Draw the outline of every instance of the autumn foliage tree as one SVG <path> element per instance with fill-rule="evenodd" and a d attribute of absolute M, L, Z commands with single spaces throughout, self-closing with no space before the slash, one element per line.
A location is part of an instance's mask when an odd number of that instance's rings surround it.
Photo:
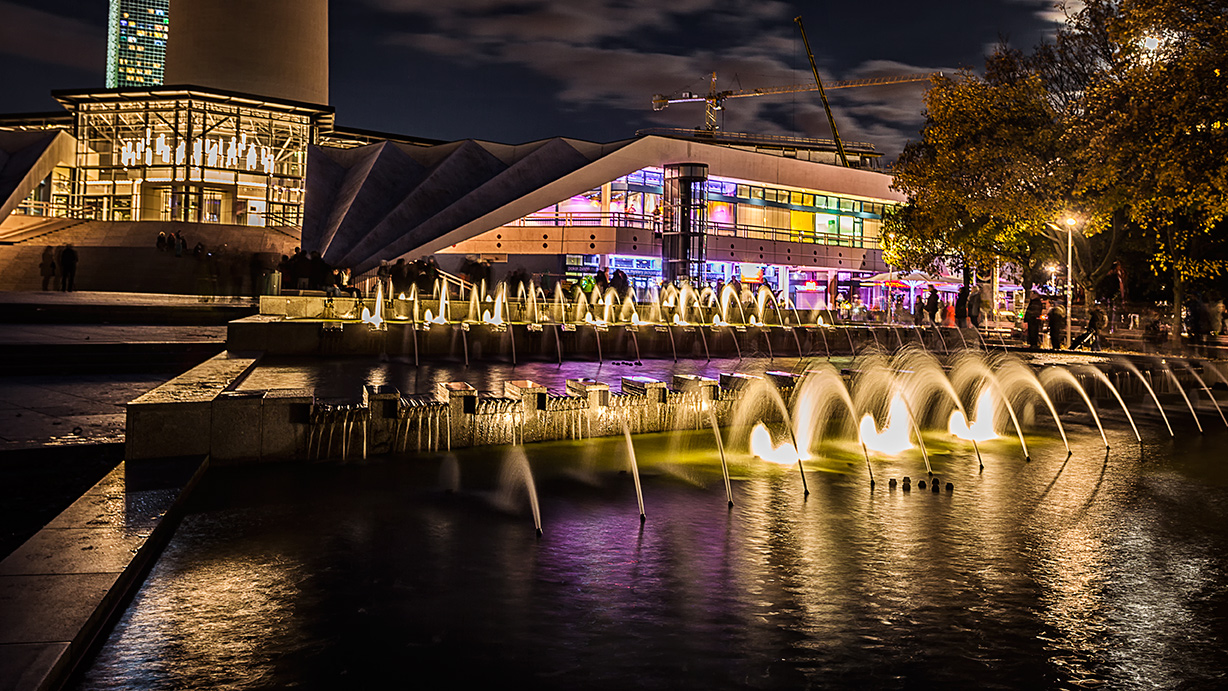
<path fill-rule="evenodd" d="M 1148 248 L 1152 269 L 1171 276 L 1174 305 L 1181 306 L 1188 281 L 1221 275 L 1227 267 L 1209 250 L 1220 242 L 1215 229 L 1223 226 L 1228 212 L 1228 7 L 1223 0 L 1086 0 L 1054 39 L 1026 55 L 1002 45 L 987 60 L 984 77 L 968 72 L 936 79 L 926 98 L 926 120 L 920 141 L 908 144 L 895 167 L 895 184 L 910 200 L 886 221 L 885 255 L 891 263 L 918 268 L 941 257 L 971 264 L 1000 259 L 1017 264 L 1028 279 L 1037 263 L 1057 254 L 1065 234 L 1050 225 L 1074 211 L 1092 242 L 1082 242 L 1075 275 L 1087 287 L 1109 273 L 1121 237 Z"/>
<path fill-rule="evenodd" d="M 1181 332 L 1181 310 L 1189 281 L 1221 276 L 1228 266 L 1211 251 L 1224 240 L 1215 232 L 1228 214 L 1228 12 L 1228 6 L 1221 0 L 1090 0 L 1087 11 L 1107 16 L 1103 28 L 1113 59 L 1086 91 L 1081 115 L 1072 126 L 1071 139 L 1078 142 L 1082 171 L 1078 182 L 1081 192 L 1111 194 L 1139 229 L 1151 252 L 1152 269 L 1171 277 L 1174 335 Z"/>

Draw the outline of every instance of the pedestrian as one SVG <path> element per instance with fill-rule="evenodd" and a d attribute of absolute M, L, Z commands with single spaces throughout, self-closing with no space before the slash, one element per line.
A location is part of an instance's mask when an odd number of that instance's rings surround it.
<path fill-rule="evenodd" d="M 602 268 L 595 273 L 594 280 L 595 288 L 598 292 L 599 295 L 603 295 L 609 286 L 609 279 L 606 268 Z"/>
<path fill-rule="evenodd" d="M 167 235 L 165 231 L 159 231 L 156 241 L 156 246 L 159 251 L 163 251 L 166 250 L 168 245 L 167 240 L 168 240 Z"/>
<path fill-rule="evenodd" d="M 418 277 L 418 286 L 420 295 L 433 295 L 433 291 L 436 283 L 440 275 L 436 260 L 432 255 L 423 260 Z M 447 292 L 447 285 L 441 286 L 441 295 Z"/>
<path fill-rule="evenodd" d="M 936 288 L 930 284 L 928 293 L 926 297 L 925 309 L 930 325 L 938 326 L 937 316 L 939 308 L 939 298 Z"/>
<path fill-rule="evenodd" d="M 311 290 L 322 290 L 327 286 L 332 284 L 332 268 L 323 258 L 319 251 L 312 251 L 309 255 L 307 263 L 308 273 L 308 288 Z"/>
<path fill-rule="evenodd" d="M 406 264 L 404 257 L 400 257 L 391 268 L 390 273 L 390 278 L 392 285 L 391 292 L 393 296 L 406 294 L 409 290 L 408 282 L 409 270 Z"/>
<path fill-rule="evenodd" d="M 1041 299 L 1036 291 L 1031 291 L 1030 295 L 1030 299 L 1025 311 L 1024 320 L 1027 330 L 1027 341 L 1028 347 L 1034 349 L 1039 348 L 1041 333 L 1041 319 L 1043 312 L 1043 304 Z"/>
<path fill-rule="evenodd" d="M 952 304 L 945 304 L 943 311 L 944 315 L 942 323 L 942 326 L 951 328 L 955 328 L 957 324 L 955 316 L 956 312 L 956 307 Z"/>
<path fill-rule="evenodd" d="M 73 292 L 75 289 L 75 276 L 79 259 L 78 254 L 74 249 L 70 242 L 61 250 L 59 263 L 61 271 L 60 291 L 65 292 Z"/>
<path fill-rule="evenodd" d="M 1185 328 L 1191 343 L 1198 344 L 1203 343 L 1205 337 L 1210 331 L 1210 325 L 1211 319 L 1209 311 L 1197 293 L 1189 297 L 1186 304 L 1185 321 Z"/>
<path fill-rule="evenodd" d="M 924 324 L 925 312 L 925 302 L 922 297 L 923 296 L 917 295 L 913 309 L 913 315 L 914 325 L 918 327 L 922 326 Z"/>
<path fill-rule="evenodd" d="M 43 252 L 39 267 L 42 280 L 42 290 L 47 291 L 54 285 L 54 281 L 56 274 L 56 265 L 53 248 L 50 246 L 46 246 Z"/>
<path fill-rule="evenodd" d="M 1103 310 L 1097 305 L 1093 305 L 1089 312 L 1085 330 L 1071 346 L 1071 350 L 1076 350 L 1085 345 L 1092 351 L 1097 351 L 1101 350 L 1100 332 L 1108 322 Z"/>
<path fill-rule="evenodd" d="M 1222 335 L 1225 309 L 1224 301 L 1219 296 L 1218 292 L 1212 291 L 1209 295 L 1209 327 L 1210 333 L 1217 336 Z"/>
<path fill-rule="evenodd" d="M 383 289 L 383 296 L 387 298 L 395 296 L 393 282 L 393 273 L 392 266 L 387 259 L 381 259 L 377 269 L 377 280 Z"/>
<path fill-rule="evenodd" d="M 973 284 L 968 299 L 968 317 L 973 328 L 979 328 L 981 321 L 981 306 L 983 285 L 979 284 Z"/>
<path fill-rule="evenodd" d="M 968 308 L 969 296 L 969 286 L 966 284 L 960 286 L 954 306 L 954 313 L 955 325 L 962 329 L 968 326 L 967 322 L 969 314 Z"/>
<path fill-rule="evenodd" d="M 617 269 L 614 273 L 611 279 L 610 285 L 616 292 L 621 299 L 626 298 L 630 286 L 629 277 L 621 269 Z"/>
<path fill-rule="evenodd" d="M 1054 301 L 1048 311 L 1047 318 L 1051 350 L 1058 350 L 1062 348 L 1067 328 L 1067 316 L 1064 309 L 1059 302 Z"/>

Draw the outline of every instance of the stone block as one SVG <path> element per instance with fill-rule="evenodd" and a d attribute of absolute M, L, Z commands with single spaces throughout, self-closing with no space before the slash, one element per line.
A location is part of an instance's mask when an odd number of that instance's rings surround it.
<path fill-rule="evenodd" d="M 673 388 L 683 393 L 698 393 L 703 400 L 715 400 L 718 394 L 719 382 L 713 379 L 696 375 L 682 374 L 674 374 L 673 379 Z"/>
<path fill-rule="evenodd" d="M 532 411 L 541 411 L 546 410 L 547 390 L 545 386 L 529 380 L 504 381 L 504 397 L 523 401 L 526 414 Z"/>
<path fill-rule="evenodd" d="M 377 386 L 365 385 L 363 391 L 363 402 L 367 409 L 365 422 L 368 428 L 368 439 L 369 451 L 373 453 L 385 453 L 391 450 L 391 446 L 399 418 L 398 414 L 401 397 L 399 390 L 393 386 L 385 385 Z"/>
<path fill-rule="evenodd" d="M 743 373 L 736 372 L 732 373 L 721 373 L 719 381 L 722 388 L 729 389 L 735 391 L 740 391 L 749 385 L 754 381 L 760 379 L 760 377 Z"/>
<path fill-rule="evenodd" d="M 773 383 L 779 389 L 791 389 L 795 387 L 800 377 L 789 372 L 779 371 L 769 371 L 764 373 L 764 377 Z"/>
<path fill-rule="evenodd" d="M 141 403 L 139 399 L 127 405 L 125 459 L 138 460 L 177 456 L 187 454 L 208 454 L 210 450 L 212 423 L 212 405 L 210 400 L 176 402 L 153 402 Z"/>
<path fill-rule="evenodd" d="M 261 429 L 260 458 L 267 460 L 282 460 L 306 457 L 308 436 L 310 431 L 309 420 L 311 407 L 314 403 L 314 397 L 311 391 L 306 389 L 279 389 L 264 392 L 261 414 Z"/>
<path fill-rule="evenodd" d="M 127 405 L 126 436 L 126 459 L 133 460 L 189 455 L 203 455 L 209 453 L 212 440 L 212 399 L 246 374 L 255 363 L 255 358 L 236 357 L 224 352 L 137 398 Z"/>
<path fill-rule="evenodd" d="M 665 382 L 644 376 L 631 376 L 621 378 L 621 387 L 623 392 L 628 394 L 646 396 L 652 403 L 664 403 L 667 391 Z"/>
<path fill-rule="evenodd" d="M 586 378 L 580 379 L 567 379 L 566 384 L 566 389 L 569 395 L 585 399 L 589 408 L 594 409 L 601 407 L 607 407 L 609 403 L 609 385 Z"/>
<path fill-rule="evenodd" d="M 218 395 L 212 402 L 210 455 L 216 461 L 257 460 L 260 456 L 262 433 L 262 403 L 264 391 L 228 391 Z"/>
<path fill-rule="evenodd" d="M 447 410 L 446 414 L 449 418 L 449 422 L 444 423 L 450 431 L 450 445 L 454 447 L 470 443 L 475 437 L 473 426 L 477 405 L 477 390 L 466 382 L 438 383 L 436 391 L 437 399 L 447 404 Z"/>

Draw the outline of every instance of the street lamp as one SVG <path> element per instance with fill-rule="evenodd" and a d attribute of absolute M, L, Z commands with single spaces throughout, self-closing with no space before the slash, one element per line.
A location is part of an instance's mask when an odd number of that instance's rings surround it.
<path fill-rule="evenodd" d="M 1072 240 L 1074 227 L 1077 222 L 1075 218 L 1071 217 L 1067 217 L 1065 221 L 1067 229 L 1067 274 L 1066 297 L 1066 314 L 1067 324 L 1064 330 L 1064 349 L 1069 351 L 1071 344 L 1071 330 L 1069 327 L 1071 317 L 1073 285 L 1072 280 L 1073 258 L 1073 244 Z"/>

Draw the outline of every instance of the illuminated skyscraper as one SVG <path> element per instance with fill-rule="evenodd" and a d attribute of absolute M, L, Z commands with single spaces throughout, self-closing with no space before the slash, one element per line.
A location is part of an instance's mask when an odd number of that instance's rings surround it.
<path fill-rule="evenodd" d="M 106 87 L 111 88 L 136 86 L 140 88 L 163 84 L 167 40 L 169 32 L 169 0 L 110 0 Z"/>

